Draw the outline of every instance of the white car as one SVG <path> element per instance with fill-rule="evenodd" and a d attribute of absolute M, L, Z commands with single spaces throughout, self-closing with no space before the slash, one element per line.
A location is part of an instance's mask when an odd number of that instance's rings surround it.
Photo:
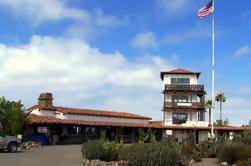
<path fill-rule="evenodd" d="M 17 138 L 17 137 L 5 135 L 0 133 L 0 151 L 2 151 L 6 149 L 9 150 L 7 151 L 12 153 L 17 151 L 18 147 L 21 142 L 21 139 Z"/>

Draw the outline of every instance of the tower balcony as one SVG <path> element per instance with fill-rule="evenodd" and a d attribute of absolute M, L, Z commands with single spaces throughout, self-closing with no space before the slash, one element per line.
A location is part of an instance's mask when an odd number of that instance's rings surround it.
<path fill-rule="evenodd" d="M 164 102 L 164 109 L 168 109 L 179 110 L 183 111 L 182 110 L 198 111 L 205 111 L 205 102 L 201 101 L 203 102 L 190 102 L 186 103 L 180 102 Z"/>
<path fill-rule="evenodd" d="M 206 92 L 204 90 L 204 85 L 178 85 L 172 84 L 168 84 L 164 86 L 164 91 L 173 92 L 192 92 L 205 94 Z"/>

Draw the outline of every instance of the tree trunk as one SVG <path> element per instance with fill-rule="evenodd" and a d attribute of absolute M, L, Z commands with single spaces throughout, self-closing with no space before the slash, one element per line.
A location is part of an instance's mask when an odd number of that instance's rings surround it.
<path fill-rule="evenodd" d="M 222 124 L 222 102 L 220 102 L 220 118 Z"/>

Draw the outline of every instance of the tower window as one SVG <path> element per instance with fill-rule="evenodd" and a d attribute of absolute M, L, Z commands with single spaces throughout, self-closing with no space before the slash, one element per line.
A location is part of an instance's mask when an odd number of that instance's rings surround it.
<path fill-rule="evenodd" d="M 172 95 L 172 101 L 175 102 L 189 102 L 189 96 L 187 95 Z"/>
<path fill-rule="evenodd" d="M 173 124 L 177 124 L 186 123 L 187 119 L 187 113 L 173 113 Z"/>
<path fill-rule="evenodd" d="M 203 112 L 198 112 L 198 121 L 205 121 L 205 113 Z"/>
<path fill-rule="evenodd" d="M 171 78 L 171 84 L 182 85 L 189 85 L 190 83 L 190 78 Z"/>

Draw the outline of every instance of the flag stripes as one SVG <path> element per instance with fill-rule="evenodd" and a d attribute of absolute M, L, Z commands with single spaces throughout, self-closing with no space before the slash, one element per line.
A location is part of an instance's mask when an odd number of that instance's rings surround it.
<path fill-rule="evenodd" d="M 198 16 L 200 19 L 207 16 L 208 15 L 214 12 L 213 6 L 212 2 L 213 4 L 213 1 L 211 1 L 205 6 L 203 6 L 200 10 L 199 8 L 198 15 Z"/>

